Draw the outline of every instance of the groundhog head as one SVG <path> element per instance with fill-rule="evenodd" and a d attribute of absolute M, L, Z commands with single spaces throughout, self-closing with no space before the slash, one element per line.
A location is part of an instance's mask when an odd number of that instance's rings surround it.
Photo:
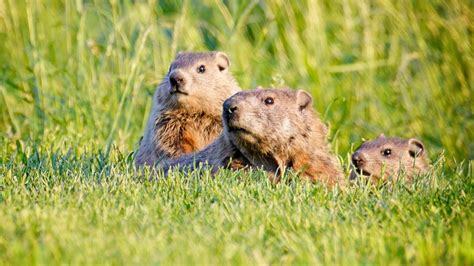
<path fill-rule="evenodd" d="M 401 174 L 405 174 L 409 181 L 414 175 L 424 173 L 429 167 L 429 163 L 426 157 L 425 147 L 421 141 L 413 138 L 408 139 L 392 138 L 386 138 L 383 134 L 374 140 L 365 142 L 353 153 L 352 158 L 353 168 L 351 174 L 350 179 L 355 179 L 359 175 L 370 176 L 373 181 L 382 180 L 397 179 Z"/>
<path fill-rule="evenodd" d="M 178 54 L 172 63 L 166 76 L 159 88 L 157 92 L 157 99 L 167 110 L 175 108 L 185 108 L 190 111 L 203 111 L 212 114 L 220 114 L 223 101 L 235 93 L 240 90 L 238 86 L 229 71 L 230 61 L 226 54 L 222 52 L 204 52 L 200 53 L 192 52 L 184 52 Z"/>
<path fill-rule="evenodd" d="M 257 89 L 252 91 L 243 91 L 236 94 L 225 101 L 223 113 L 225 131 L 231 140 L 240 146 L 257 145 L 263 153 L 283 148 L 297 138 L 306 136 L 310 129 L 308 125 L 308 119 L 313 115 L 312 106 L 312 97 L 306 92 L 301 90 L 295 91 L 284 89 Z"/>

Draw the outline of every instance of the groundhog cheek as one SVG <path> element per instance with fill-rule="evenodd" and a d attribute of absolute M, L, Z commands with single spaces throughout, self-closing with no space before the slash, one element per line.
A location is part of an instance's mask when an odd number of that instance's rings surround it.
<path fill-rule="evenodd" d="M 281 130 L 284 135 L 290 135 L 288 134 L 287 133 L 291 132 L 293 128 L 294 128 L 292 124 L 288 118 L 284 118 L 281 125 Z"/>
<path fill-rule="evenodd" d="M 376 163 L 373 163 L 369 161 L 369 162 L 366 163 L 362 168 L 366 171 L 372 174 L 380 174 L 381 170 Z"/>
<path fill-rule="evenodd" d="M 261 133 L 265 132 L 266 129 L 265 128 L 261 123 L 255 123 L 254 130 L 257 133 Z"/>
<path fill-rule="evenodd" d="M 256 133 L 264 132 L 264 128 L 265 129 L 261 122 L 255 116 L 251 115 L 243 114 L 239 114 L 240 117 L 239 118 L 241 124 L 246 127 L 253 132 Z"/>

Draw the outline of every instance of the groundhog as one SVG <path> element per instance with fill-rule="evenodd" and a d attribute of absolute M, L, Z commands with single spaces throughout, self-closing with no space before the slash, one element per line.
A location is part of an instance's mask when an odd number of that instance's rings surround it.
<path fill-rule="evenodd" d="M 172 63 L 166 76 L 154 93 L 152 110 L 142 139 L 135 160 L 137 166 L 152 165 L 164 159 L 172 159 L 184 154 L 196 151 L 211 143 L 222 131 L 222 105 L 225 99 L 241 90 L 229 71 L 230 61 L 226 54 L 222 52 L 205 52 L 201 53 L 187 52 L 178 54 L 176 58 Z"/>
<path fill-rule="evenodd" d="M 382 134 L 374 140 L 365 142 L 353 153 L 352 158 L 353 168 L 351 172 L 350 179 L 355 179 L 360 175 L 371 177 L 370 181 L 377 182 L 380 180 L 386 181 L 390 178 L 397 181 L 401 174 L 406 176 L 407 181 L 411 181 L 414 175 L 426 173 L 430 169 L 430 164 L 427 158 L 424 146 L 422 142 L 413 138 L 408 139 L 392 138 L 387 138 Z"/>
<path fill-rule="evenodd" d="M 229 167 L 233 169 L 238 169 L 252 167 L 260 167 L 270 173 L 270 178 L 277 183 L 285 169 L 293 169 L 313 181 L 322 181 L 331 186 L 341 182 L 341 171 L 336 158 L 330 151 L 326 140 L 327 128 L 321 121 L 312 107 L 312 97 L 306 92 L 302 90 L 295 91 L 287 88 L 280 89 L 258 89 L 251 91 L 240 91 L 225 101 L 223 107 L 223 116 L 224 132 L 216 141 L 200 152 L 182 157 L 168 163 L 166 167 L 180 166 L 190 168 L 201 163 L 206 163 L 214 169 L 221 167 Z"/>

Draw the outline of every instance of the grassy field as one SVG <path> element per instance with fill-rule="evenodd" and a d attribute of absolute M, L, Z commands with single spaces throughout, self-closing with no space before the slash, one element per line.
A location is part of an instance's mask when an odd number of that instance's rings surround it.
<path fill-rule="evenodd" d="M 473 178 L 474 140 L 474 4 L 468 0 L 409 0 L 207 1 L 164 1 L 0 0 L 0 264 L 229 264 L 425 264 L 474 265 L 474 182 Z M 390 186 L 374 187 L 359 183 L 342 190 L 329 191 L 320 186 L 294 180 L 271 186 L 262 172 L 242 173 L 222 172 L 213 179 L 207 172 L 179 174 L 152 183 L 133 169 L 133 155 L 151 107 L 151 95 L 177 52 L 183 50 L 223 50 L 232 60 L 232 71 L 242 88 L 285 85 L 310 91 L 314 97 L 314 106 L 330 126 L 330 142 L 347 170 L 349 154 L 361 141 L 384 133 L 389 136 L 416 137 L 424 142 L 434 166 L 428 175 L 419 177 L 413 184 L 398 183 Z"/>

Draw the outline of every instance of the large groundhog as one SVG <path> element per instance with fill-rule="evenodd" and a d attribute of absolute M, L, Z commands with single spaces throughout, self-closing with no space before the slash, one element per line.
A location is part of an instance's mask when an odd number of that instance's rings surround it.
<path fill-rule="evenodd" d="M 331 186 L 342 181 L 341 176 L 341 171 L 336 158 L 330 151 L 326 141 L 327 129 L 312 108 L 312 97 L 306 92 L 301 90 L 295 91 L 285 88 L 286 89 L 259 89 L 239 92 L 225 101 L 223 110 L 224 132 L 216 141 L 198 153 L 187 155 L 168 163 L 165 168 L 179 165 L 181 167 L 190 168 L 201 163 L 206 163 L 215 169 L 228 166 L 233 169 L 238 169 L 246 167 L 260 167 L 270 173 L 273 181 L 277 181 L 285 169 L 294 169 L 311 180 L 322 181 Z"/>
<path fill-rule="evenodd" d="M 240 90 L 238 85 L 229 71 L 230 61 L 224 52 L 207 52 L 201 53 L 187 52 L 178 54 L 176 58 L 172 63 L 166 76 L 155 92 L 153 98 L 153 107 L 141 142 L 136 157 L 136 166 L 152 165 L 164 159 L 172 159 L 184 154 L 196 151 L 211 143 L 222 131 L 222 122 L 221 118 L 223 101 Z"/>
<path fill-rule="evenodd" d="M 414 175 L 426 173 L 430 169 L 430 164 L 427 158 L 424 146 L 421 141 L 413 138 L 408 139 L 392 138 L 386 138 L 383 134 L 374 140 L 365 142 L 353 153 L 352 158 L 353 168 L 351 172 L 350 179 L 356 179 L 358 175 L 368 176 L 372 182 L 378 182 L 379 180 L 386 181 L 390 178 L 397 181 L 400 175 L 406 176 L 407 181 L 411 181 Z"/>

